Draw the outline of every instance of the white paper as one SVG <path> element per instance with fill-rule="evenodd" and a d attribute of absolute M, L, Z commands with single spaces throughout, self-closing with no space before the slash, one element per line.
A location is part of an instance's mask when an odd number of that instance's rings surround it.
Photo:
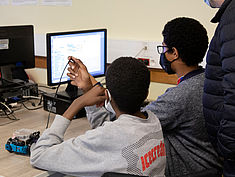
<path fill-rule="evenodd" d="M 72 6 L 72 0 L 41 0 L 41 4 L 43 5 L 58 6 Z"/>
<path fill-rule="evenodd" d="M 12 0 L 12 5 L 17 5 L 15 6 L 22 5 L 37 5 L 38 4 L 38 0 Z"/>
<path fill-rule="evenodd" d="M 9 0 L 0 0 L 0 5 L 9 5 Z"/>
<path fill-rule="evenodd" d="M 0 39 L 0 50 L 4 50 L 9 49 L 9 39 Z"/>

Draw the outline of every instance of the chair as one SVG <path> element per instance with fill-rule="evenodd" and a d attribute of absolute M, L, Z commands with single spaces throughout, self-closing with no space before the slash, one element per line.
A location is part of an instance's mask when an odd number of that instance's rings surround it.
<path fill-rule="evenodd" d="M 129 174 L 121 173 L 111 172 L 107 172 L 105 173 L 100 177 L 141 177 L 138 175 Z M 149 177 L 147 176 L 140 176 L 143 177 Z"/>

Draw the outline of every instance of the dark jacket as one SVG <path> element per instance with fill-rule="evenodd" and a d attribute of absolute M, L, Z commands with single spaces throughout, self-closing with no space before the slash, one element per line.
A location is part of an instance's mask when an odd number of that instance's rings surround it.
<path fill-rule="evenodd" d="M 235 0 L 225 0 L 221 7 L 212 20 L 213 23 L 219 23 L 217 27 L 213 38 L 211 42 L 207 56 L 207 62 L 205 74 L 206 79 L 205 80 L 203 100 L 204 114 L 206 121 L 207 128 L 210 140 L 215 148 L 224 159 L 224 176 L 235 176 Z"/>

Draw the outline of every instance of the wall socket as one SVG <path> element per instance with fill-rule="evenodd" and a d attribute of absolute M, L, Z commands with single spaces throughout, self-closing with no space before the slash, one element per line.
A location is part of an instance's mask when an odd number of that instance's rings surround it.
<path fill-rule="evenodd" d="M 137 59 L 147 66 L 150 66 L 150 59 L 148 58 L 137 58 Z"/>

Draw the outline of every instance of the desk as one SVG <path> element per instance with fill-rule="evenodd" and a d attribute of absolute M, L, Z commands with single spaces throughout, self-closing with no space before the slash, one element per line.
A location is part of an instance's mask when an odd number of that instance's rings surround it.
<path fill-rule="evenodd" d="M 0 127 L 0 176 L 9 177 L 28 177 L 37 176 L 39 177 L 44 176 L 48 176 L 49 174 L 48 172 L 34 168 L 30 164 L 29 160 L 29 156 L 22 155 L 13 153 L 9 153 L 9 152 L 5 150 L 5 144 L 12 135 L 14 131 L 20 129 L 25 128 L 29 129 L 38 130 L 42 133 L 45 129 L 47 121 L 48 116 L 48 112 L 47 112 L 42 109 L 31 111 L 22 108 L 22 110 L 17 111 L 15 114 L 16 117 L 20 119 L 20 120 L 14 122 Z M 65 136 L 65 140 L 69 138 L 84 134 L 84 132 L 90 128 L 89 124 L 86 118 L 74 119 L 71 124 L 67 130 Z M 1 125 L 10 121 L 8 118 L 0 118 L 0 125 Z M 50 126 L 52 122 L 55 116 L 55 115 L 51 113 Z"/>

